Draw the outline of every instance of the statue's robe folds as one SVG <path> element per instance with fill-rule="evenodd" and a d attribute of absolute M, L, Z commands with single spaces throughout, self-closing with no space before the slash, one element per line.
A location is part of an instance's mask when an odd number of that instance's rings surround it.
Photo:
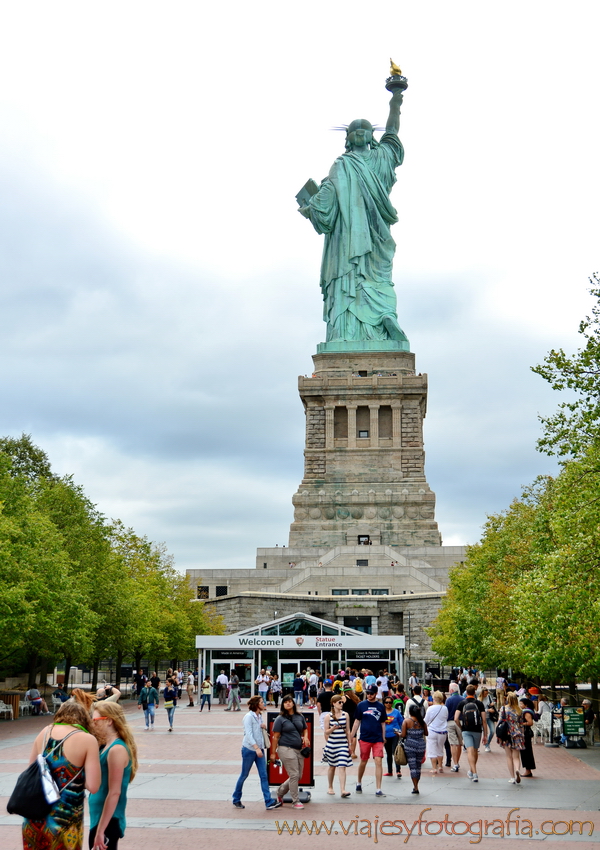
<path fill-rule="evenodd" d="M 327 341 L 342 340 L 361 340 L 406 339 L 397 322 L 395 289 L 392 280 L 392 264 L 396 245 L 390 233 L 390 226 L 397 221 L 397 214 L 389 199 L 390 191 L 396 180 L 395 169 L 402 164 L 404 153 L 401 142 L 395 134 L 386 133 L 364 157 L 350 151 L 335 161 L 327 178 L 308 203 L 308 216 L 317 232 L 326 234 L 321 269 L 321 285 L 324 301 L 324 319 L 327 323 Z"/>

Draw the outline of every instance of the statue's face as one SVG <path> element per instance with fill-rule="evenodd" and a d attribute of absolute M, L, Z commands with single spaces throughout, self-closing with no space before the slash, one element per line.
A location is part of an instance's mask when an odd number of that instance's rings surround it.
<path fill-rule="evenodd" d="M 359 119 L 352 122 L 348 127 L 347 136 L 348 141 L 352 147 L 362 147 L 370 144 L 373 137 L 373 128 L 369 121 L 363 119 Z"/>

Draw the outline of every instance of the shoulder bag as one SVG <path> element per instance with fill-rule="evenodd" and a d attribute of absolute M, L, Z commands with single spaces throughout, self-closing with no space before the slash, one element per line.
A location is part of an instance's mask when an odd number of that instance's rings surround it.
<path fill-rule="evenodd" d="M 60 791 L 53 777 L 45 755 L 40 754 L 19 776 L 7 805 L 7 811 L 11 814 L 19 815 L 30 820 L 43 820 L 60 798 L 62 791 L 76 779 L 83 771 L 83 767 Z M 80 730 L 74 730 L 67 735 L 50 751 L 49 756 L 62 746 L 67 738 Z"/>
<path fill-rule="evenodd" d="M 403 740 L 399 740 L 394 752 L 394 760 L 397 766 L 404 766 L 408 764 L 406 753 L 404 748 L 404 744 Z"/>
<path fill-rule="evenodd" d="M 497 725 L 495 730 L 498 741 L 505 743 L 511 739 L 509 724 L 503 706 L 501 716 L 502 718 Z"/>

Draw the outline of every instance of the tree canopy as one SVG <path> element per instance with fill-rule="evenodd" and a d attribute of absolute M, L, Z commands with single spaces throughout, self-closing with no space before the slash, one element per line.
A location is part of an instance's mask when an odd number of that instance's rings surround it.
<path fill-rule="evenodd" d="M 488 517 L 480 543 L 468 548 L 465 562 L 452 570 L 448 593 L 431 628 L 432 648 L 448 663 L 478 663 L 485 668 L 512 667 L 531 677 L 540 676 L 550 681 L 598 680 L 600 674 L 600 287 L 591 288 L 596 301 L 591 315 L 579 325 L 586 338 L 586 346 L 570 358 L 562 351 L 551 351 L 543 365 L 533 370 L 550 381 L 554 388 L 576 390 L 577 400 L 560 403 L 557 414 L 544 421 L 545 434 L 538 444 L 541 450 L 562 455 L 560 474 L 539 478 L 502 513 Z"/>
<path fill-rule="evenodd" d="M 223 632 L 221 619 L 207 615 L 202 603 L 194 601 L 186 578 L 177 571 L 165 547 L 137 535 L 117 520 L 109 523 L 70 476 L 60 477 L 53 474 L 46 454 L 33 443 L 29 435 L 0 440 L 0 669 L 18 671 L 43 659 L 54 664 L 65 657 L 72 663 L 95 663 L 104 658 L 192 658 L 195 654 L 195 634 Z"/>
<path fill-rule="evenodd" d="M 590 293 L 596 300 L 592 308 L 591 316 L 587 316 L 580 322 L 579 331 L 585 341 L 585 345 L 570 357 L 561 349 L 550 351 L 542 364 L 532 367 L 533 371 L 548 381 L 554 390 L 561 391 L 568 390 L 575 394 L 575 399 L 565 401 L 559 404 L 557 412 L 548 418 L 541 418 L 545 432 L 538 442 L 538 449 L 550 455 L 577 457 L 600 440 L 600 276 L 596 272 L 590 279 Z"/>

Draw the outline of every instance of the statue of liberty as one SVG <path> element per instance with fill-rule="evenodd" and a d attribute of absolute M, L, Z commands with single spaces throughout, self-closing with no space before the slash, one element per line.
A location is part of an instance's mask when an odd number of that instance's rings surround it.
<path fill-rule="evenodd" d="M 400 109 L 406 84 L 405 77 L 391 76 L 386 87 L 393 91 L 385 131 L 378 143 L 374 138 L 372 123 L 363 119 L 354 120 L 346 129 L 346 152 L 335 161 L 328 175 L 318 188 L 311 180 L 313 195 L 308 183 L 299 195 L 300 213 L 310 220 L 317 232 L 325 235 L 320 281 L 324 302 L 324 319 L 327 324 L 327 341 L 394 340 L 409 343 L 398 323 L 392 271 L 395 243 L 389 227 L 398 221 L 397 214 L 388 197 L 396 180 L 395 169 L 403 163 L 404 149 L 398 137 Z M 392 74 L 400 70 L 392 65 Z"/>

